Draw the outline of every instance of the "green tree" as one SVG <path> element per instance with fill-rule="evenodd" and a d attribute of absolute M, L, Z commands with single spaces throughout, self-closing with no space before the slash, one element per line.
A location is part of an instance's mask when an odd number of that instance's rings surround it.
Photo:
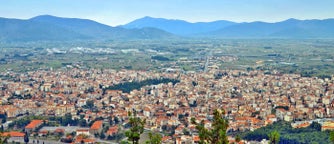
<path fill-rule="evenodd" d="M 119 118 L 115 116 L 114 119 L 115 124 L 119 124 L 120 121 Z"/>
<path fill-rule="evenodd" d="M 4 128 L 2 124 L 0 127 L 0 132 L 4 132 Z"/>
<path fill-rule="evenodd" d="M 129 121 L 129 123 L 131 127 L 130 130 L 126 131 L 125 134 L 127 138 L 128 136 L 128 140 L 132 141 L 133 144 L 137 144 L 139 143 L 140 135 L 143 133 L 144 129 L 144 125 L 146 122 L 146 120 L 145 119 L 141 120 L 138 116 L 137 118 L 137 115 L 135 110 L 133 113 L 133 116 L 131 112 L 128 112 L 129 118 L 130 116 Z"/>
<path fill-rule="evenodd" d="M 128 144 L 128 142 L 126 141 L 121 141 L 120 144 Z"/>
<path fill-rule="evenodd" d="M 72 117 L 72 115 L 70 113 L 66 113 L 62 118 L 61 116 L 62 125 L 64 126 L 69 125 L 67 124 L 73 125 L 72 120 L 73 122 Z"/>
<path fill-rule="evenodd" d="M 195 118 L 192 118 L 191 120 L 192 124 L 195 124 L 199 134 L 200 142 L 198 143 L 203 144 L 211 144 L 215 143 L 224 144 L 228 144 L 228 140 L 227 138 L 226 131 L 228 127 L 228 120 L 222 117 L 225 113 L 225 111 L 223 110 L 215 110 L 213 114 L 214 114 L 213 120 L 212 123 L 212 127 L 207 129 L 204 125 L 204 121 L 203 121 L 200 123 L 196 123 Z"/>
<path fill-rule="evenodd" d="M 186 129 L 185 128 L 182 130 L 184 135 L 190 135 L 190 132 Z"/>
<path fill-rule="evenodd" d="M 238 134 L 235 139 L 235 140 L 238 144 L 241 140 L 240 136 Z"/>
<path fill-rule="evenodd" d="M 29 140 L 29 137 L 27 133 L 25 133 L 24 140 L 25 143 L 28 144 Z"/>
<path fill-rule="evenodd" d="M 334 144 L 334 131 L 331 131 L 330 134 L 329 138 L 330 142 Z"/>
<path fill-rule="evenodd" d="M 4 133 L 0 132 L 0 144 L 7 144 L 8 143 L 7 140 L 9 139 L 9 135 L 6 135 L 6 136 L 2 134 Z"/>
<path fill-rule="evenodd" d="M 321 124 L 320 124 L 317 122 L 312 122 L 312 123 L 309 127 L 314 129 L 318 131 L 321 131 Z"/>
<path fill-rule="evenodd" d="M 92 100 L 87 100 L 86 102 L 86 106 L 90 109 L 92 109 L 94 106 L 94 101 Z"/>
<path fill-rule="evenodd" d="M 87 123 L 85 119 L 80 119 L 79 122 L 79 126 L 84 127 L 88 126 L 87 125 Z"/>
<path fill-rule="evenodd" d="M 145 143 L 148 144 L 161 144 L 162 143 L 161 138 L 162 140 L 162 136 L 161 135 L 157 133 L 158 134 L 152 134 L 151 132 L 147 135 L 149 135 L 149 140 Z"/>
<path fill-rule="evenodd" d="M 100 138 L 103 139 L 105 139 L 106 136 L 105 136 L 104 132 L 101 132 L 100 134 Z"/>
<path fill-rule="evenodd" d="M 7 117 L 3 117 L 1 123 L 5 123 L 7 121 Z"/>
<path fill-rule="evenodd" d="M 276 130 L 274 131 L 273 131 L 270 133 L 268 135 L 270 143 L 271 144 L 278 144 L 280 139 L 280 135 L 278 131 Z"/>

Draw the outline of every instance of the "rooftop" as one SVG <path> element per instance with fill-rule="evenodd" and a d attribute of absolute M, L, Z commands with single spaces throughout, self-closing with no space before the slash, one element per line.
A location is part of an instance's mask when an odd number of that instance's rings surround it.
<path fill-rule="evenodd" d="M 90 128 L 92 130 L 97 130 L 101 128 L 102 126 L 103 121 L 101 120 L 97 121 L 96 120 Z"/>
<path fill-rule="evenodd" d="M 35 127 L 43 123 L 43 120 L 33 120 L 24 128 L 29 129 L 37 128 Z"/>

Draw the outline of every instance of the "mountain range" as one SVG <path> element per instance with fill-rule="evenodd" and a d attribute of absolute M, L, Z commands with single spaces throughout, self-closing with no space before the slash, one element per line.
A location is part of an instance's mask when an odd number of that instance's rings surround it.
<path fill-rule="evenodd" d="M 213 37 L 234 37 L 239 38 L 237 37 L 248 38 L 334 38 L 334 19 L 318 20 L 305 20 L 289 19 L 284 21 L 275 23 L 256 22 L 248 23 L 244 23 L 238 24 L 223 28 L 219 30 L 207 33 L 208 36 Z"/>
<path fill-rule="evenodd" d="M 122 27 L 127 28 L 140 28 L 151 27 L 159 29 L 178 35 L 194 37 L 203 37 L 226 38 L 334 38 L 334 19 L 316 20 L 304 20 L 290 19 L 283 21 L 274 23 L 260 22 L 239 23 L 228 21 L 220 20 L 222 21 L 191 23 L 180 20 L 171 20 L 159 18 L 146 17 L 139 19 L 122 26 Z"/>
<path fill-rule="evenodd" d="M 114 27 L 99 23 L 98 22 L 86 19 L 70 18 L 65 18 L 48 15 L 43 15 L 24 20 L 18 19 L 0 18 L 0 41 L 45 41 L 98 40 L 127 39 L 165 39 L 185 37 L 227 38 L 334 38 L 334 19 L 314 20 L 304 20 L 290 19 L 283 21 L 274 23 L 258 22 L 239 23 L 222 20 L 211 22 L 203 22 L 191 23 L 186 21 L 147 17 L 135 20 L 125 25 Z"/>
<path fill-rule="evenodd" d="M 85 19 L 69 18 L 64 18 L 47 15 L 42 15 L 25 20 L 17 19 L 0 18 L 0 41 L 61 41 L 68 40 L 66 41 L 77 40 L 100 40 L 123 39 L 152 39 L 169 38 L 176 37 L 172 34 L 159 29 L 153 28 L 130 29 L 126 29 L 121 27 L 113 27 L 90 20 Z"/>
<path fill-rule="evenodd" d="M 177 35 L 186 36 L 191 36 L 195 34 L 199 34 L 213 31 L 217 30 L 236 24 L 235 22 L 227 21 L 223 20 L 211 22 L 203 22 L 191 23 L 186 21 L 180 20 L 157 18 L 147 17 L 149 16 L 143 18 L 135 20 L 127 24 L 122 26 L 122 27 L 130 29 L 136 28 L 140 28 L 151 27 L 160 29 Z"/>

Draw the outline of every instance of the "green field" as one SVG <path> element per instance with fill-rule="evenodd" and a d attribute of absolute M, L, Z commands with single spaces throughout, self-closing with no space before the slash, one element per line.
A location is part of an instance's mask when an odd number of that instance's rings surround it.
<path fill-rule="evenodd" d="M 8 43 L 0 46 L 1 53 L 0 56 L 0 71 L 19 71 L 23 72 L 27 70 L 69 68 L 75 67 L 84 68 L 113 69 L 158 70 L 158 71 L 170 68 L 188 71 L 203 71 L 206 58 L 210 58 L 210 65 L 215 65 L 222 69 L 254 69 L 267 70 L 271 71 L 276 70 L 283 73 L 300 73 L 304 76 L 310 76 L 329 77 L 333 74 L 334 66 L 334 40 L 330 39 L 298 39 L 294 40 L 288 39 L 182 39 L 180 40 L 166 40 L 160 41 L 150 40 L 116 41 L 108 41 L 101 42 L 95 41 L 63 43 L 59 42 L 17 43 Z"/>

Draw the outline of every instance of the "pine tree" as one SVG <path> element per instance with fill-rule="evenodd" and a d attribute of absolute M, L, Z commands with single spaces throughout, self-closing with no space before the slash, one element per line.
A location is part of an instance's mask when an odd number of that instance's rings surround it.
<path fill-rule="evenodd" d="M 29 140 L 29 137 L 27 132 L 26 131 L 24 138 L 24 142 L 27 144 L 28 144 Z"/>
<path fill-rule="evenodd" d="M 235 139 L 235 140 L 238 144 L 241 140 L 240 136 L 238 134 Z"/>
<path fill-rule="evenodd" d="M 105 139 L 106 136 L 105 136 L 104 132 L 101 132 L 100 134 L 100 138 L 103 139 Z"/>
<path fill-rule="evenodd" d="M 280 135 L 278 131 L 276 130 L 272 132 L 268 135 L 270 143 L 271 144 L 278 144 L 280 139 Z"/>
<path fill-rule="evenodd" d="M 160 144 L 163 142 L 161 140 L 162 138 L 160 134 L 152 134 L 151 132 L 147 135 L 149 135 L 149 141 L 146 142 L 146 144 Z"/>
<path fill-rule="evenodd" d="M 330 142 L 334 144 L 334 131 L 331 131 L 330 134 L 329 138 Z"/>
<path fill-rule="evenodd" d="M 0 130 L 0 132 L 4 132 L 4 128 L 3 125 L 1 125 Z"/>
<path fill-rule="evenodd" d="M 200 144 L 212 144 L 216 143 L 223 144 L 228 144 L 228 141 L 226 133 L 228 126 L 228 120 L 222 117 L 225 113 L 225 111 L 223 110 L 215 110 L 213 114 L 214 114 L 213 120 L 212 123 L 212 127 L 208 129 L 204 127 L 204 121 L 203 121 L 200 123 L 196 123 L 195 118 L 192 118 L 191 120 L 192 124 L 195 124 L 198 131 L 199 132 Z"/>
<path fill-rule="evenodd" d="M 125 134 L 129 141 L 132 141 L 133 144 L 139 144 L 140 135 L 143 133 L 144 129 L 144 125 L 146 122 L 146 120 L 145 119 L 141 120 L 138 116 L 137 118 L 137 115 L 135 110 L 133 113 L 133 116 L 131 112 L 128 112 L 129 117 L 130 117 L 129 119 L 129 123 L 131 126 L 130 130 L 126 131 Z"/>

